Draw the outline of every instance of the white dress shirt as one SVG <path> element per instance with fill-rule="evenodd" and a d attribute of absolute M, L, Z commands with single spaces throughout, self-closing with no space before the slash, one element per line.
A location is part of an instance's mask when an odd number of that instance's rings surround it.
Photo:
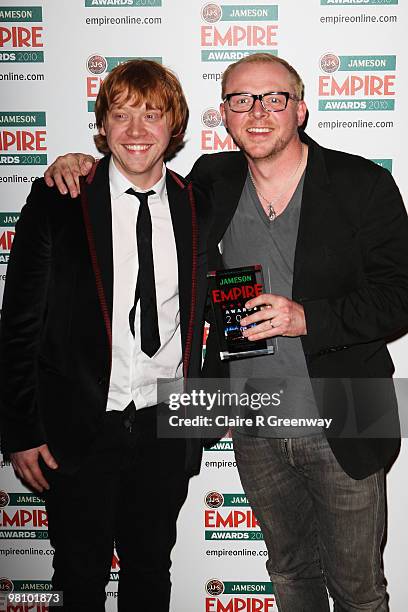
<path fill-rule="evenodd" d="M 182 349 L 181 345 L 177 257 L 175 240 L 166 187 L 166 170 L 164 165 L 161 179 L 148 190 L 141 189 L 129 181 L 117 168 L 111 157 L 109 171 L 112 214 L 113 257 L 113 305 L 112 328 L 112 367 L 108 397 L 107 410 L 122 410 L 133 400 L 137 409 L 157 404 L 157 378 L 174 379 L 171 391 L 182 389 Z M 142 352 L 140 342 L 140 299 L 137 305 L 135 317 L 135 337 L 132 336 L 129 323 L 129 313 L 133 305 L 138 272 L 138 258 L 136 234 L 136 223 L 140 203 L 137 197 L 125 193 L 130 187 L 139 192 L 154 190 L 156 194 L 149 196 L 148 203 L 152 221 L 152 242 L 159 329 L 161 346 L 152 359 Z"/>

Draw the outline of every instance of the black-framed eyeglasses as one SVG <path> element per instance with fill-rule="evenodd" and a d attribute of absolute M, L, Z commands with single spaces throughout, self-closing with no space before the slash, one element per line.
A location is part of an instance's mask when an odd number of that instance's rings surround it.
<path fill-rule="evenodd" d="M 224 102 L 227 102 L 231 111 L 241 113 L 250 111 L 253 107 L 256 100 L 259 100 L 264 110 L 268 112 L 279 112 L 285 110 L 289 99 L 297 102 L 301 100 L 296 96 L 288 92 L 269 92 L 261 94 L 241 93 L 234 93 L 226 94 L 224 98 Z"/>

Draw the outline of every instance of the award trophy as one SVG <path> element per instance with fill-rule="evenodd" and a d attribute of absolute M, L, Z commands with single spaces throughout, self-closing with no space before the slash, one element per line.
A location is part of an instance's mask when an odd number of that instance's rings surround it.
<path fill-rule="evenodd" d="M 257 296 L 264 292 L 262 269 L 260 264 L 238 268 L 217 270 L 208 272 L 210 295 L 219 342 L 221 360 L 229 360 L 268 354 L 274 354 L 276 343 L 274 339 L 251 341 L 242 336 L 242 331 L 247 328 L 240 325 L 240 319 L 255 312 L 260 308 L 246 309 L 245 304 L 248 300 Z"/>

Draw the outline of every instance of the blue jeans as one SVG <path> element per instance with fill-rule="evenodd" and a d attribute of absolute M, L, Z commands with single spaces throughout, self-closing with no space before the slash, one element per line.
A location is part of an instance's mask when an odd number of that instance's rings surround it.
<path fill-rule="evenodd" d="M 381 565 L 381 547 L 385 523 L 385 506 L 384 473 L 380 471 L 362 480 L 354 480 L 345 473 L 337 462 L 323 434 L 303 438 L 283 439 L 261 438 L 234 433 L 234 447 L 237 465 L 243 487 L 264 535 L 269 557 L 266 566 L 274 587 L 276 599 L 280 612 L 329 612 L 327 589 L 333 599 L 335 612 L 358 611 L 385 612 L 389 610 L 384 576 Z"/>

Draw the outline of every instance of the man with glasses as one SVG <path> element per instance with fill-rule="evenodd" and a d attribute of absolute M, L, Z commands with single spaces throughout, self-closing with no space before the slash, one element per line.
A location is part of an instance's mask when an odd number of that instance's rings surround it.
<path fill-rule="evenodd" d="M 223 75 L 221 112 L 224 124 L 241 151 L 204 155 L 194 165 L 191 176 L 205 191 L 215 213 L 208 246 L 210 270 L 222 265 L 227 268 L 262 263 L 268 293 L 249 300 L 244 306 L 261 308 L 242 319 L 243 335 L 252 340 L 276 338 L 276 354 L 232 361 L 227 370 L 232 378 L 245 378 L 255 391 L 276 390 L 277 380 L 286 397 L 277 416 L 290 418 L 291 426 L 234 432 L 234 450 L 243 487 L 262 529 L 269 555 L 267 564 L 280 612 L 329 612 L 327 589 L 334 600 L 336 611 L 367 610 L 381 612 L 388 610 L 386 584 L 381 564 L 381 550 L 385 521 L 384 471 L 399 452 L 399 432 L 395 395 L 391 379 L 393 366 L 384 340 L 408 326 L 408 224 L 405 208 L 390 173 L 364 158 L 322 148 L 302 131 L 307 115 L 302 79 L 285 60 L 265 54 L 253 54 L 229 66 Z M 72 157 L 47 171 L 61 187 L 62 172 L 72 193 L 81 170 Z M 214 328 L 210 330 L 205 360 L 213 371 L 222 366 Z M 315 427 L 294 427 L 294 419 L 312 417 L 317 413 L 333 420 L 329 431 Z"/>

